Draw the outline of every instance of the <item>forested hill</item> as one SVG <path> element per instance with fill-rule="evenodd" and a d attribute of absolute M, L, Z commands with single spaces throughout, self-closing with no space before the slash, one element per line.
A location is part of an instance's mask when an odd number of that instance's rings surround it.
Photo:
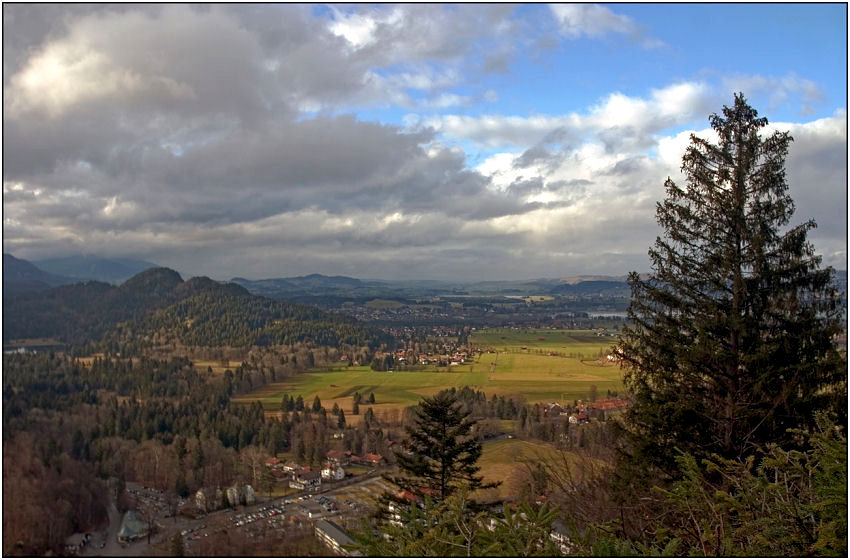
<path fill-rule="evenodd" d="M 175 271 L 165 268 L 156 268 L 142 272 L 117 287 L 103 282 L 91 281 L 62 286 L 34 293 L 22 294 L 12 298 L 4 298 L 3 323 L 3 341 L 32 338 L 53 338 L 63 342 L 77 344 L 92 340 L 99 340 L 113 324 L 141 316 L 156 309 L 164 307 L 187 297 L 206 290 L 244 290 L 234 285 L 224 288 L 219 284 L 207 278 L 195 278 L 185 283 Z"/>
<path fill-rule="evenodd" d="M 381 336 L 351 319 L 330 315 L 313 308 L 280 302 L 249 294 L 244 288 L 234 284 L 221 284 L 205 277 L 193 278 L 184 282 L 178 273 L 165 267 L 143 271 L 117 287 L 101 282 L 88 282 L 59 287 L 37 293 L 25 294 L 4 301 L 3 324 L 3 341 L 36 338 L 52 338 L 65 343 L 76 344 L 102 340 L 107 334 L 110 340 L 127 340 L 127 332 L 142 339 L 156 332 L 196 346 L 266 344 L 310 338 L 319 344 L 350 340 L 367 344 L 378 344 Z"/>
<path fill-rule="evenodd" d="M 141 318 L 119 325 L 108 335 L 111 341 L 120 344 L 155 334 L 165 339 L 178 339 L 184 346 L 262 346 L 310 341 L 317 345 L 337 346 L 341 344 L 375 347 L 391 341 L 387 335 L 352 318 L 324 312 L 316 308 L 252 295 L 240 287 L 230 284 L 234 289 L 210 291 L 196 294 Z"/>

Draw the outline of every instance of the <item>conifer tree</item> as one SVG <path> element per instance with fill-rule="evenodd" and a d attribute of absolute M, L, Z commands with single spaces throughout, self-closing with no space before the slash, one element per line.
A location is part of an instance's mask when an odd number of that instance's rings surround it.
<path fill-rule="evenodd" d="M 812 423 L 815 410 L 833 408 L 846 397 L 846 365 L 831 340 L 837 331 L 839 313 L 831 268 L 822 269 L 806 233 L 816 226 L 813 220 L 788 228 L 794 209 L 786 181 L 785 160 L 792 137 L 785 131 L 763 137 L 760 133 L 768 124 L 738 93 L 732 106 L 709 118 L 718 143 L 693 136 L 683 158 L 684 188 L 667 179 L 665 200 L 657 205 L 657 221 L 664 231 L 649 252 L 653 271 L 647 279 L 631 273 L 632 300 L 620 354 L 634 403 L 627 413 L 627 428 L 634 444 L 633 457 L 675 473 L 675 448 L 703 457 L 713 452 L 729 459 L 741 459 L 756 452 L 766 443 L 788 441 L 787 430 Z"/>
<path fill-rule="evenodd" d="M 470 417 L 470 413 L 452 392 L 444 391 L 432 397 L 423 399 L 414 410 L 414 425 L 406 427 L 411 455 L 397 454 L 397 462 L 403 476 L 395 481 L 403 488 L 420 494 L 423 488 L 429 489 L 435 499 L 443 500 L 461 486 L 471 490 L 494 486 L 483 484 L 483 477 L 479 476 L 477 462 L 482 452 L 481 443 L 471 435 L 474 422 Z"/>

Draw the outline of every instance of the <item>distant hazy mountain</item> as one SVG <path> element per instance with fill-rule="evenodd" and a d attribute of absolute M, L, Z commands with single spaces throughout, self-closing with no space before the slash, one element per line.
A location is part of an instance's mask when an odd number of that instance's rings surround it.
<path fill-rule="evenodd" d="M 3 253 L 3 287 L 4 295 L 8 295 L 45 290 L 53 287 L 76 282 L 76 279 L 61 276 L 44 271 L 28 261 L 14 257 L 13 255 Z"/>
<path fill-rule="evenodd" d="M 511 295 L 585 295 L 597 293 L 614 296 L 628 296 L 629 289 L 624 277 L 602 276 L 583 276 L 567 278 L 541 279 L 514 281 L 489 281 L 471 282 L 363 280 L 341 276 L 327 276 L 313 274 L 308 276 L 254 280 L 234 277 L 231 281 L 244 287 L 253 294 L 274 298 L 313 304 L 338 303 L 347 300 L 367 300 L 372 298 L 407 299 L 448 295 L 475 295 L 488 296 Z"/>
<path fill-rule="evenodd" d="M 121 283 L 141 272 L 160 266 L 150 262 L 126 258 L 104 258 L 93 256 L 78 255 L 74 256 L 34 261 L 35 265 L 45 271 L 58 275 L 74 278 L 78 280 L 95 280 L 115 284 Z"/>

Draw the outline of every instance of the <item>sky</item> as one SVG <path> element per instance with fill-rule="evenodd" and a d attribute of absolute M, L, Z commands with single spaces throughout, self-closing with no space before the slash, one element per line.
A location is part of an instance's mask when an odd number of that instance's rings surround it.
<path fill-rule="evenodd" d="M 650 272 L 647 251 L 661 232 L 654 215 L 668 176 L 681 183 L 681 157 L 692 134 L 712 138 L 708 119 L 741 92 L 775 130 L 788 130 L 794 138 L 786 163 L 788 186 L 797 206 L 792 225 L 814 218 L 819 226 L 808 235 L 826 265 L 847 269 L 847 21 L 846 4 L 531 4 L 215 5 L 3 4 L 3 250 L 27 261 L 79 254 L 145 259 L 192 276 L 267 278 L 317 273 L 383 279 L 504 280 Z"/>

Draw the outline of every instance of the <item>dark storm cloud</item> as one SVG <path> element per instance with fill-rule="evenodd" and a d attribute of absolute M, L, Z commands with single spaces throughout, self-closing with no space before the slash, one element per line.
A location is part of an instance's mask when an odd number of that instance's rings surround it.
<path fill-rule="evenodd" d="M 246 10 L 166 6 L 160 10 L 69 13 L 64 29 L 42 24 L 45 43 L 29 50 L 7 88 L 6 178 L 56 195 L 22 212 L 27 216 L 68 221 L 76 213 L 87 216 L 87 227 L 114 227 L 123 204 L 122 224 L 135 227 L 171 221 L 226 223 L 248 221 L 307 208 L 321 208 L 333 214 L 355 209 L 404 210 L 408 212 L 450 211 L 461 216 L 501 215 L 521 210 L 508 201 L 497 200 L 479 174 L 465 170 L 463 155 L 427 148 L 433 132 L 404 133 L 395 127 L 359 121 L 349 116 L 296 119 L 298 103 L 333 102 L 359 88 L 370 94 L 363 78 L 368 53 L 346 54 L 342 40 L 311 19 L 303 6 L 253 6 Z M 375 36 L 390 35 L 383 44 L 401 44 L 403 35 L 424 24 L 415 16 L 422 8 L 408 7 L 399 26 L 379 25 Z M 421 51 L 418 56 L 448 55 L 468 34 L 437 50 L 424 39 L 405 48 Z M 36 87 L 49 82 L 48 70 L 56 63 L 62 65 L 63 93 L 55 95 Z M 24 9 L 19 16 L 25 19 L 33 14 Z"/>

